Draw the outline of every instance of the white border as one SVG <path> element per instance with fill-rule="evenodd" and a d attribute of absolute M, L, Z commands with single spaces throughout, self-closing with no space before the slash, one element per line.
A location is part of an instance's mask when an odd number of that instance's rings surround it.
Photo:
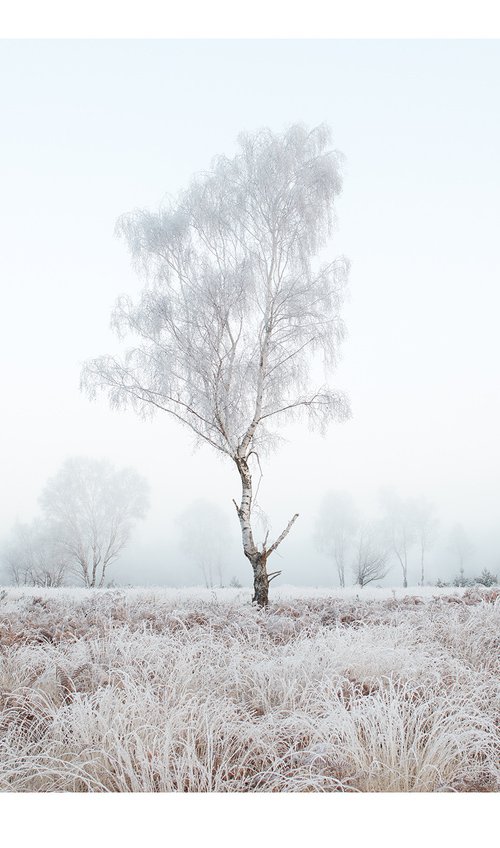
<path fill-rule="evenodd" d="M 413 0 L 276 0 L 188 0 L 173 3 L 168 0 L 88 0 L 80 3 L 69 0 L 17 0 L 2 9 L 0 35 L 4 38 L 327 38 L 494 38 L 500 36 L 500 17 L 497 3 L 491 0 Z"/>
<path fill-rule="evenodd" d="M 44 848 L 104 846 L 180 845 L 225 848 L 265 848 L 318 846 L 340 844 L 359 848 L 366 845 L 387 848 L 447 845 L 454 847 L 488 844 L 498 799 L 492 794 L 340 794 L 219 794 L 163 795 L 141 794 L 74 795 L 66 794 L 13 795 L 0 798 L 3 836 L 17 836 L 16 843 Z"/>

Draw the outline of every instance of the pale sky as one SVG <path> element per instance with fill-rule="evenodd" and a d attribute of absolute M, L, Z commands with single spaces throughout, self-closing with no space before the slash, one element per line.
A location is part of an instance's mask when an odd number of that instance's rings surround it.
<path fill-rule="evenodd" d="M 118 465 L 131 465 L 148 478 L 152 488 L 152 509 L 114 573 L 117 580 L 182 584 L 199 581 L 200 575 L 178 549 L 176 519 L 199 494 L 226 512 L 234 543 L 226 574 L 248 582 L 250 569 L 239 548 L 237 521 L 231 499 L 240 493 L 236 470 L 205 448 L 192 452 L 190 435 L 164 416 L 146 424 L 129 412 L 110 412 L 104 399 L 92 404 L 79 391 L 80 366 L 85 359 L 120 349 L 109 327 L 110 311 L 119 293 L 135 294 L 142 286 L 131 267 L 125 245 L 112 234 L 117 216 L 136 207 L 156 208 L 165 193 L 175 193 L 217 153 L 233 154 L 238 132 L 268 126 L 275 132 L 294 122 L 331 124 L 335 145 L 346 157 L 345 189 L 337 207 L 338 227 L 330 250 L 351 258 L 350 299 L 343 312 L 348 331 L 342 362 L 332 382 L 350 395 L 353 420 L 331 428 L 324 439 L 301 426 L 289 429 L 285 446 L 266 463 L 259 498 L 277 534 L 296 510 L 301 516 L 273 564 L 284 571 L 280 581 L 314 585 L 335 582 L 333 566 L 313 548 L 312 531 L 320 498 L 327 489 L 349 490 L 367 514 L 375 514 L 379 489 L 390 486 L 406 496 L 425 495 L 436 504 L 443 532 L 432 559 L 431 577 L 449 572 L 446 534 L 451 524 L 461 521 L 476 546 L 477 573 L 485 566 L 500 570 L 499 255 L 500 117 L 497 105 L 500 71 L 499 41 L 2 41 L 0 47 L 1 178 L 0 333 L 2 376 L 0 542 L 16 520 L 28 521 L 37 513 L 37 498 L 46 480 L 70 454 L 106 457 Z M 199 493 L 200 469 L 211 485 Z M 401 582 L 395 566 L 388 582 Z"/>

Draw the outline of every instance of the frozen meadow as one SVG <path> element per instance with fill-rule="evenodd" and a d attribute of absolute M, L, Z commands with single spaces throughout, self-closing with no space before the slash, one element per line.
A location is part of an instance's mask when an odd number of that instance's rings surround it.
<path fill-rule="evenodd" d="M 500 594 L 497 589 L 310 589 L 291 587 L 272 587 L 268 611 L 250 606 L 250 589 L 36 589 L 7 587 L 0 591 L 0 789 L 4 791 L 137 792 L 389 792 L 496 791 L 499 784 L 498 689 Z"/>

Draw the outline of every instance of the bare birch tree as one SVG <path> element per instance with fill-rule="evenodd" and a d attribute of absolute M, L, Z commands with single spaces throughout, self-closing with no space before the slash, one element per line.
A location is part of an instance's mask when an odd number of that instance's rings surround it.
<path fill-rule="evenodd" d="M 340 587 L 345 587 L 345 569 L 347 561 L 351 553 L 355 535 L 359 525 L 359 516 L 351 496 L 346 492 L 327 492 L 321 503 L 315 529 L 315 540 L 318 549 L 332 559 L 336 566 Z"/>
<path fill-rule="evenodd" d="M 373 526 L 365 525 L 360 527 L 358 532 L 355 556 L 352 569 L 356 584 L 362 588 L 369 583 L 385 578 L 389 570 L 388 562 L 389 558 L 389 553 L 381 538 L 381 534 Z"/>
<path fill-rule="evenodd" d="M 324 385 L 312 386 L 312 363 L 319 354 L 327 371 L 335 364 L 345 329 L 339 315 L 349 266 L 343 257 L 313 267 L 312 259 L 326 243 L 334 222 L 334 201 L 342 189 L 340 154 L 329 149 L 329 130 L 322 125 L 309 132 L 299 124 L 278 136 L 267 129 L 239 136 L 239 153 L 232 158 L 221 156 L 214 160 L 210 171 L 195 178 L 187 190 L 155 212 L 136 211 L 120 219 L 117 231 L 124 236 L 138 268 L 146 275 L 146 285 L 136 305 L 127 297 L 119 298 L 111 320 L 120 335 L 132 334 L 136 341 L 121 357 L 103 356 L 86 363 L 81 381 L 92 397 L 98 389 L 104 389 L 113 407 L 131 406 L 141 414 L 160 410 L 189 428 L 198 439 L 233 461 L 241 481 L 241 497 L 235 505 L 241 529 L 244 553 L 253 568 L 255 602 L 267 606 L 269 581 L 277 574 L 268 574 L 267 562 L 290 531 L 297 513 L 274 541 L 257 543 L 252 526 L 253 463 L 275 444 L 280 425 L 304 414 L 322 430 L 332 421 L 348 418 L 348 402 L 343 394 Z"/>
<path fill-rule="evenodd" d="M 66 461 L 56 475 L 49 480 L 40 498 L 42 508 L 66 554 L 72 572 L 89 588 L 103 587 L 107 567 L 115 561 L 129 540 L 135 521 L 144 517 L 148 506 L 148 483 L 132 469 L 116 470 L 109 462 L 85 458 L 71 458 Z"/>

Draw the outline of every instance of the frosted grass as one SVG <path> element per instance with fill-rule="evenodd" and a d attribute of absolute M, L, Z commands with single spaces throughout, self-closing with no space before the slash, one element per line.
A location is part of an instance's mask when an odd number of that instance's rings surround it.
<path fill-rule="evenodd" d="M 498 685 L 500 604 L 496 591 L 433 591 L 424 597 L 388 590 L 327 592 L 284 587 L 273 593 L 273 605 L 265 612 L 250 607 L 248 590 L 129 589 L 125 590 L 6 589 L 0 602 L 0 789 L 4 791 L 181 792 L 341 791 L 352 792 L 490 791 L 498 788 Z"/>

